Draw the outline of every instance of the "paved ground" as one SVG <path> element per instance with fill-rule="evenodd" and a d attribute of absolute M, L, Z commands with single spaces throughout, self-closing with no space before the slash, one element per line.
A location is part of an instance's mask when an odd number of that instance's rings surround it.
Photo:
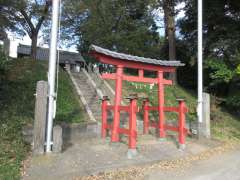
<path fill-rule="evenodd" d="M 187 140 L 187 147 L 185 151 L 181 151 L 178 149 L 173 136 L 169 137 L 165 142 L 161 142 L 152 135 L 139 136 L 138 141 L 138 155 L 132 159 L 127 159 L 127 146 L 125 143 L 111 144 L 107 141 L 104 141 L 97 137 L 97 130 L 91 127 L 84 128 L 89 130 L 85 132 L 78 127 L 76 128 L 68 128 L 64 129 L 64 137 L 65 145 L 63 153 L 59 154 L 54 154 L 45 156 L 33 157 L 30 160 L 30 165 L 26 172 L 26 174 L 23 179 L 28 180 L 38 180 L 71 179 L 82 176 L 87 176 L 92 174 L 96 174 L 100 172 L 135 166 L 143 166 L 156 163 L 160 161 L 165 161 L 176 160 L 180 158 L 184 158 L 190 156 L 194 156 L 213 148 L 219 146 L 219 143 L 210 141 L 208 142 L 201 143 L 194 140 Z M 151 176 L 146 175 L 145 178 L 150 179 L 157 179 L 162 176 L 161 171 L 157 171 Z M 171 174 L 169 174 L 169 178 L 171 179 Z M 193 172 L 197 171 L 193 168 Z"/>
<path fill-rule="evenodd" d="M 169 171 L 159 170 L 161 171 L 154 171 L 150 174 L 146 175 L 144 179 L 149 180 L 157 180 L 161 178 L 161 179 L 168 180 L 240 180 L 240 170 L 239 172 L 240 164 L 240 149 L 238 146 L 238 148 L 222 154 L 213 156 L 212 158 L 205 160 L 196 161 L 190 164 L 183 169 L 179 170 L 180 169 L 173 169 Z"/>

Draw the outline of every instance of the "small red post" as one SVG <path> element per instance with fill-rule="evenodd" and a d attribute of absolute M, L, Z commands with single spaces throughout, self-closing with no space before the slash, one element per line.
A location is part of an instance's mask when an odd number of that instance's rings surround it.
<path fill-rule="evenodd" d="M 107 96 L 103 96 L 102 103 L 102 125 L 101 134 L 102 138 L 105 138 L 106 136 L 106 134 L 107 130 L 106 132 L 107 122 L 107 101 L 109 100 Z"/>
<path fill-rule="evenodd" d="M 179 120 L 178 124 L 179 122 L 178 128 L 179 126 L 179 137 L 178 135 L 179 140 L 179 144 L 180 148 L 184 148 L 185 146 L 185 113 L 184 111 L 185 107 L 185 103 L 183 99 L 177 99 L 179 103 Z"/>
<path fill-rule="evenodd" d="M 158 71 L 158 105 L 159 121 L 158 127 L 159 129 L 159 136 L 160 138 L 164 138 L 166 136 L 164 126 L 165 121 L 164 112 L 164 85 L 163 81 L 164 81 L 163 77 L 163 73 L 162 71 Z"/>
<path fill-rule="evenodd" d="M 149 104 L 149 100 L 146 98 L 143 103 L 144 116 L 143 114 L 144 118 L 144 132 L 142 133 L 147 134 L 148 134 L 149 128 L 149 109 L 148 111 Z"/>
<path fill-rule="evenodd" d="M 130 116 L 129 121 L 129 149 L 136 149 L 136 140 L 137 136 L 136 125 L 136 120 L 137 104 L 137 100 L 135 99 L 131 99 L 130 102 L 130 107 L 129 118 Z"/>
<path fill-rule="evenodd" d="M 123 70 L 123 66 L 119 65 L 117 66 L 116 75 L 117 76 L 116 79 L 115 96 L 114 113 L 113 125 L 111 137 L 111 142 L 118 142 L 119 140 L 119 135 L 118 130 L 120 123 L 120 116 L 119 107 L 121 104 L 122 86 L 122 80 Z"/>
<path fill-rule="evenodd" d="M 144 77 L 144 73 L 143 69 L 139 69 L 138 72 L 139 77 L 143 78 Z"/>

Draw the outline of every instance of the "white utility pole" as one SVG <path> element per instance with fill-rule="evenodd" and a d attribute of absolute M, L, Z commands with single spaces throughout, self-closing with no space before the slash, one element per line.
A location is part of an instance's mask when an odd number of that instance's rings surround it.
<path fill-rule="evenodd" d="M 203 56 L 203 52 L 202 41 L 203 43 L 202 36 L 203 34 L 202 29 L 202 0 L 198 0 L 198 108 L 197 106 L 198 122 L 201 123 L 202 123 L 203 119 L 202 113 L 203 107 L 203 73 L 202 66 Z"/>
<path fill-rule="evenodd" d="M 55 112 L 54 103 L 56 95 L 55 94 L 55 84 L 56 66 L 57 48 L 58 28 L 59 16 L 60 0 L 52 0 L 52 19 L 51 34 L 50 53 L 49 60 L 48 79 L 49 90 L 48 93 L 48 103 L 47 130 L 47 137 L 46 148 L 46 152 L 51 152 L 52 150 L 51 145 L 52 147 L 52 140 L 53 118 Z"/>

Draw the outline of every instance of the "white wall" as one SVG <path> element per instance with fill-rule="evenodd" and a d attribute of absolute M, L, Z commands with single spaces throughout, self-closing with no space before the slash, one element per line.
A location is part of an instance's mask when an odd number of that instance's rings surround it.
<path fill-rule="evenodd" d="M 14 41 L 10 41 L 9 46 L 9 57 L 16 58 L 17 58 L 18 54 L 17 52 L 18 42 Z"/>

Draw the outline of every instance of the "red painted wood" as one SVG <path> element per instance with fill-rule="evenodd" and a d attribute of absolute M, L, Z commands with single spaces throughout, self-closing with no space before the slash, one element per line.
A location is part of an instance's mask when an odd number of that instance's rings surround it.
<path fill-rule="evenodd" d="M 106 129 L 112 129 L 112 125 L 111 124 L 107 124 L 106 127 Z"/>
<path fill-rule="evenodd" d="M 136 82 L 152 83 L 157 83 L 158 81 L 157 79 L 151 78 L 147 78 L 139 76 L 131 76 L 123 75 L 123 78 L 122 79 L 127 81 Z M 105 73 L 100 76 L 104 79 L 109 79 L 114 80 L 116 79 L 116 75 L 115 73 L 109 74 L 110 73 Z M 168 85 L 172 85 L 172 80 L 169 80 L 163 79 L 163 84 Z"/>
<path fill-rule="evenodd" d="M 124 60 L 115 58 L 105 55 L 95 52 L 91 54 L 101 62 L 107 64 L 116 65 L 116 66 L 120 65 L 124 67 L 138 69 L 148 70 L 153 71 L 172 72 L 175 72 L 176 67 L 166 66 L 162 66 L 150 64 L 138 62 Z"/>
<path fill-rule="evenodd" d="M 157 83 L 157 80 L 153 78 L 147 78 L 136 76 L 130 76 L 125 75 L 123 76 L 123 80 L 124 80 L 132 82 L 137 82 L 152 83 Z"/>
<path fill-rule="evenodd" d="M 180 128 L 169 125 L 165 125 L 165 129 L 168 130 L 174 131 L 177 132 L 180 130 L 178 129 Z"/>
<path fill-rule="evenodd" d="M 118 132 L 121 134 L 130 135 L 130 133 L 129 129 L 122 128 L 118 128 Z"/>
<path fill-rule="evenodd" d="M 158 71 L 158 104 L 159 120 L 159 136 L 160 138 L 164 138 L 166 136 L 164 128 L 165 119 L 164 114 L 164 92 L 163 77 L 163 73 L 162 71 Z"/>
<path fill-rule="evenodd" d="M 148 125 L 150 125 L 150 127 L 158 128 L 158 123 L 154 122 L 152 122 Z"/>
<path fill-rule="evenodd" d="M 164 111 L 169 112 L 179 112 L 179 108 L 177 107 L 164 107 L 164 109 L 163 107 Z M 158 106 L 148 106 L 150 107 L 145 107 L 147 110 L 152 111 L 158 111 L 159 110 Z"/>
<path fill-rule="evenodd" d="M 142 78 L 144 77 L 144 70 L 143 69 L 139 69 L 138 72 L 138 76 Z"/>
<path fill-rule="evenodd" d="M 120 116 L 119 107 L 121 103 L 122 87 L 122 83 L 123 67 L 121 66 L 117 66 L 117 71 L 116 76 L 117 76 L 116 80 L 115 91 L 115 96 L 114 113 L 113 126 L 112 130 L 111 139 L 112 142 L 118 142 L 119 140 L 119 135 L 118 130 L 120 123 Z"/>
<path fill-rule="evenodd" d="M 103 100 L 102 103 L 102 127 L 101 131 L 102 129 L 101 134 L 102 138 L 105 138 L 106 136 L 107 121 L 107 100 Z"/>
<path fill-rule="evenodd" d="M 129 149 L 136 149 L 136 139 L 137 135 L 136 126 L 136 113 L 138 110 L 137 103 L 135 99 L 131 100 L 130 106 L 121 106 L 122 86 L 122 80 L 130 81 L 135 82 L 154 83 L 158 83 L 158 106 L 149 107 L 149 102 L 144 102 L 143 108 L 144 112 L 144 133 L 148 133 L 149 126 L 159 129 L 159 137 L 164 138 L 166 135 L 166 130 L 178 132 L 178 138 L 180 144 L 185 144 L 185 136 L 188 131 L 185 127 L 185 114 L 188 110 L 183 101 L 179 101 L 179 107 L 164 107 L 164 85 L 172 85 L 172 81 L 163 78 L 163 72 L 175 72 L 176 67 L 154 65 L 152 64 L 130 61 L 120 59 L 111 57 L 100 53 L 96 52 L 92 53 L 100 62 L 117 66 L 117 70 L 116 73 L 110 74 L 103 74 L 102 77 L 104 79 L 111 79 L 116 81 L 115 92 L 115 102 L 113 106 L 108 105 L 103 102 L 102 105 L 102 137 L 106 137 L 106 129 L 112 130 L 111 142 L 119 142 L 119 134 L 125 134 L 129 136 Z M 177 112 L 179 115 L 178 123 L 178 127 L 171 126 L 165 124 L 165 118 L 164 111 L 169 112 Z M 120 128 L 120 111 L 125 111 L 129 113 L 129 129 Z M 138 76 L 129 76 L 123 74 L 123 67 L 138 69 Z M 158 111 L 158 123 L 149 123 L 149 110 Z M 157 71 L 158 77 L 156 78 L 144 78 L 144 70 Z M 112 125 L 107 125 L 107 109 L 110 109 L 114 111 L 114 117 Z"/>
<path fill-rule="evenodd" d="M 179 108 L 177 107 L 164 107 L 164 111 L 169 112 L 179 112 Z"/>
<path fill-rule="evenodd" d="M 130 112 L 129 117 L 130 115 L 129 122 L 129 132 L 130 130 L 129 139 L 129 149 L 136 149 L 136 131 L 137 133 L 136 128 L 136 113 L 137 101 L 136 99 L 132 99 L 130 103 Z"/>
<path fill-rule="evenodd" d="M 179 101 L 179 120 L 178 124 L 179 128 L 179 144 L 185 144 L 185 131 L 184 133 L 185 125 L 185 115 L 184 111 L 185 105 L 184 101 Z"/>
<path fill-rule="evenodd" d="M 116 78 L 116 73 L 110 73 L 112 74 L 108 73 L 104 73 L 100 76 L 104 79 L 107 79 L 116 80 L 117 76 Z"/>
<path fill-rule="evenodd" d="M 158 106 L 150 106 L 146 107 L 147 110 L 152 111 L 158 111 Z"/>
<path fill-rule="evenodd" d="M 129 112 L 129 106 L 119 106 L 119 111 L 124 111 Z M 115 106 L 113 105 L 109 105 L 108 104 L 107 109 L 111 110 L 115 110 L 114 109 Z"/>
<path fill-rule="evenodd" d="M 149 128 L 149 109 L 148 111 L 149 104 L 149 100 L 145 100 L 143 103 L 144 115 L 143 114 L 144 118 L 144 129 L 143 133 L 146 134 L 148 134 Z"/>
<path fill-rule="evenodd" d="M 168 125 L 165 124 L 164 126 L 165 130 L 176 131 L 174 132 L 179 132 L 179 128 L 174 126 Z M 158 123 L 154 122 L 150 122 L 152 123 L 149 123 L 149 126 L 154 128 L 158 128 Z M 189 130 L 185 128 L 184 129 L 184 133 L 187 134 L 189 133 Z"/>

